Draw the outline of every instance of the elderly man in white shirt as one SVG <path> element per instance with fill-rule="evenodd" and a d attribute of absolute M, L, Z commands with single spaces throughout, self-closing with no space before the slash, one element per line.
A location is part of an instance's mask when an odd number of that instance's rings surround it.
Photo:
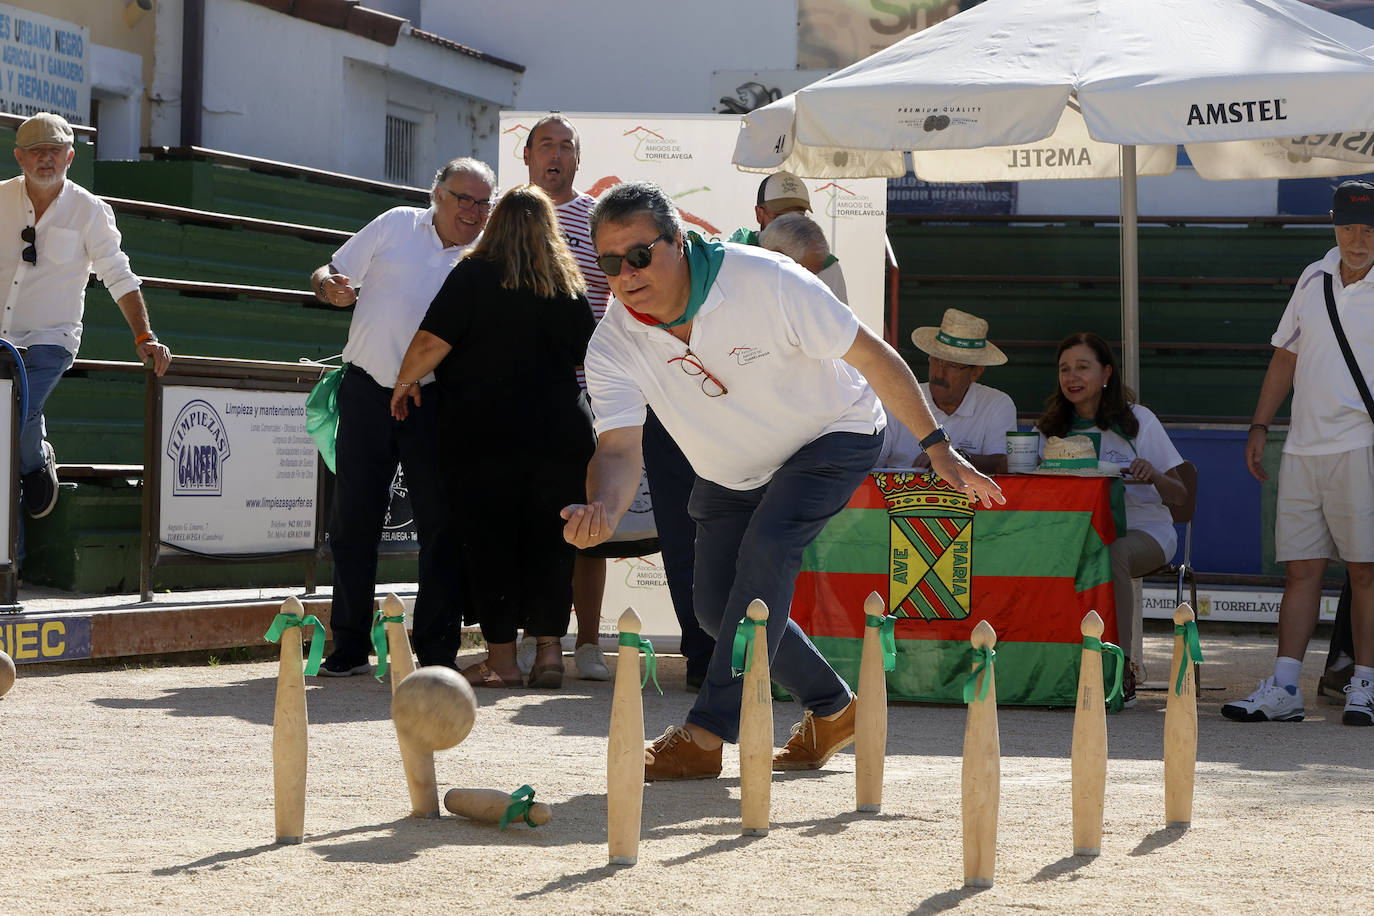
<path fill-rule="evenodd" d="M 93 271 L 117 303 L 134 336 L 134 348 L 140 360 L 152 360 L 154 371 L 161 376 L 170 364 L 171 353 L 152 332 L 137 276 L 131 271 L 110 206 L 65 177 L 75 155 L 73 129 L 63 117 L 43 112 L 24 121 L 17 130 L 14 154 L 23 174 L 0 183 L 0 233 L 22 244 L 0 246 L 0 280 L 8 291 L 0 321 L 0 337 L 23 349 L 29 406 L 20 440 L 19 457 L 24 506 L 34 518 L 46 516 L 56 504 L 58 493 L 54 450 L 47 439 L 43 406 L 64 372 L 71 366 L 80 346 L 87 280 Z"/>
<path fill-rule="evenodd" d="M 921 387 L 930 400 L 936 421 L 948 430 L 953 447 L 978 469 L 989 474 L 1006 472 L 1006 433 L 1017 429 L 1015 404 L 1006 393 L 977 383 L 987 366 L 1005 364 L 1006 355 L 987 339 L 987 321 L 953 308 L 945 310 L 940 327 L 919 327 L 910 335 L 914 344 L 929 356 L 930 377 Z M 886 439 L 876 467 L 930 467 L 929 459 L 910 430 L 890 416 Z"/>
<path fill-rule="evenodd" d="M 490 166 L 469 157 L 448 162 L 435 176 L 429 208 L 397 207 L 378 216 L 336 251 L 330 263 L 315 270 L 310 281 L 319 298 L 339 308 L 356 304 L 343 354 L 346 370 L 338 390 L 339 421 L 336 444 L 336 474 L 330 536 L 334 567 L 330 630 L 334 649 L 318 671 L 321 676 L 342 677 L 368 672 L 378 550 L 392 482 L 399 461 L 408 487 L 419 541 L 418 590 L 414 613 L 413 641 L 419 664 L 454 666 L 461 633 L 461 597 L 454 556 L 457 546 L 442 498 L 438 435 L 439 393 L 431 373 L 418 380 L 425 395 L 403 423 L 392 418 L 390 401 L 404 355 L 434 297 L 456 263 L 481 235 L 497 185 Z"/>

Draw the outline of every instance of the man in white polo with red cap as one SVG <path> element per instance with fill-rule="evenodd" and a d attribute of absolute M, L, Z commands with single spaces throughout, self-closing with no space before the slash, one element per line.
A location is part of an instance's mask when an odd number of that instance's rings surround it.
<path fill-rule="evenodd" d="M 759 185 L 756 200 L 755 215 L 759 225 L 759 231 L 740 228 L 729 238 L 731 242 L 760 246 L 759 233 L 775 219 L 785 214 L 810 212 L 812 208 L 807 187 L 804 181 L 789 171 L 778 171 L 764 178 Z M 823 265 L 816 275 L 839 300 L 847 304 L 847 290 L 838 257 L 828 251 Z"/>
<path fill-rule="evenodd" d="M 918 327 L 911 335 L 913 343 L 929 356 L 929 380 L 920 385 L 930 401 L 936 421 L 948 431 L 953 447 L 981 472 L 992 474 L 1006 471 L 1006 432 L 1017 429 L 1015 404 L 1006 393 L 978 383 L 986 367 L 1005 364 L 1007 356 L 987 339 L 988 322 L 976 316 L 953 308 L 945 310 L 940 327 Z M 877 467 L 929 467 L 929 461 L 912 432 L 890 415 L 886 441 L 878 459 Z"/>

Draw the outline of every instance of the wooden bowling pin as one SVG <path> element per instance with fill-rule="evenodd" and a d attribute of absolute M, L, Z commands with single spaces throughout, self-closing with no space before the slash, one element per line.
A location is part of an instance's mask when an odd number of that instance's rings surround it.
<path fill-rule="evenodd" d="M 382 608 L 384 616 L 389 618 L 396 617 L 403 618 L 398 622 L 389 622 L 385 624 L 388 649 L 388 663 L 391 674 L 391 685 L 393 696 L 397 687 L 415 668 L 411 647 L 404 623 L 404 604 L 396 594 L 390 592 L 383 601 Z"/>
<path fill-rule="evenodd" d="M 988 664 L 978 678 L 977 685 L 980 691 L 987 684 L 987 693 L 981 700 L 976 696 L 969 702 L 963 753 L 962 778 L 962 813 L 965 887 L 993 887 L 1000 784 L 1000 747 L 997 717 L 995 681 L 992 664 Z M 984 619 L 973 630 L 970 640 L 975 649 L 992 648 L 996 642 L 996 633 Z"/>
<path fill-rule="evenodd" d="M 884 668 L 880 629 L 866 625 L 862 644 L 855 727 L 856 807 L 860 812 L 879 812 L 881 807 L 888 722 L 886 674 Z M 885 602 L 875 590 L 864 602 L 865 617 L 885 617 Z"/>
<path fill-rule="evenodd" d="M 645 761 L 645 740 L 638 647 L 621 645 L 619 649 L 615 678 L 607 756 L 607 814 L 609 863 L 613 865 L 632 865 L 636 864 L 641 825 Z M 642 623 L 636 612 L 631 607 L 622 614 L 617 623 L 621 634 L 640 634 Z"/>
<path fill-rule="evenodd" d="M 1171 828 L 1186 828 L 1190 825 L 1194 787 L 1197 743 L 1197 711 L 1194 667 L 1187 655 L 1183 634 L 1176 634 L 1174 638 L 1172 664 L 1166 688 L 1167 694 L 1164 728 L 1164 768 L 1166 825 Z M 1186 603 L 1179 605 L 1173 617 L 1176 626 L 1183 626 L 1195 620 L 1193 609 Z M 1175 691 L 1181 668 L 1183 673 L 1181 690 Z"/>
<path fill-rule="evenodd" d="M 307 764 L 307 710 L 303 666 L 303 627 L 290 625 L 281 632 L 279 670 L 275 703 L 272 740 L 276 842 L 280 844 L 298 844 L 303 841 Z M 281 606 L 281 613 L 302 617 L 304 613 L 300 600 L 293 596 L 286 599 Z M 323 639 L 323 634 L 317 632 L 313 638 Z"/>
<path fill-rule="evenodd" d="M 444 807 L 450 812 L 474 820 L 491 823 L 499 823 L 512 802 L 510 795 L 497 789 L 453 788 L 444 795 Z M 534 802 L 530 805 L 529 818 L 536 826 L 542 826 L 550 822 L 552 813 L 550 805 L 540 802 Z"/>
<path fill-rule="evenodd" d="M 1100 854 L 1104 807 L 1107 758 L 1106 710 L 1103 689 L 1102 650 L 1083 648 L 1081 654 L 1077 702 L 1073 730 L 1071 763 L 1072 783 L 1072 825 L 1073 851 L 1075 855 L 1096 856 Z M 1081 623 L 1081 635 L 1101 640 L 1104 630 L 1104 623 L 1096 611 L 1090 611 Z"/>
<path fill-rule="evenodd" d="M 756 598 L 748 606 L 745 617 L 754 624 L 754 637 L 751 648 L 752 653 L 743 676 L 741 707 L 739 723 L 739 739 L 742 833 L 747 836 L 766 836 L 769 832 L 774 725 L 766 627 L 769 610 L 765 602 Z"/>
<path fill-rule="evenodd" d="M 434 758 L 434 751 L 455 747 L 469 734 L 475 719 L 476 699 L 472 688 L 463 676 L 444 666 L 426 666 L 415 670 L 393 691 L 391 711 L 399 745 L 414 817 L 440 817 Z"/>

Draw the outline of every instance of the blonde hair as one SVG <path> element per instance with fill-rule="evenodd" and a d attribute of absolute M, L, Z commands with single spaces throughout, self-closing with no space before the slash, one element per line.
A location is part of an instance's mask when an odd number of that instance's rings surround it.
<path fill-rule="evenodd" d="M 579 268 L 564 240 L 551 199 L 535 185 L 520 185 L 506 192 L 492 209 L 478 244 L 467 256 L 489 262 L 500 274 L 500 285 L 507 289 L 529 288 L 542 298 L 576 295 L 585 292 L 586 286 Z"/>

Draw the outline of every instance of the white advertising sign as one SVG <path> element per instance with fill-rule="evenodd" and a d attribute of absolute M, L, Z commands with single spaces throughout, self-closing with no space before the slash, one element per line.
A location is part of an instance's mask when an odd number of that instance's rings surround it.
<path fill-rule="evenodd" d="M 0 111 L 26 117 L 44 111 L 60 114 L 73 124 L 88 125 L 91 91 L 91 45 L 90 28 L 0 3 Z"/>
<path fill-rule="evenodd" d="M 616 621 L 625 608 L 634 608 L 642 622 L 642 634 L 651 640 L 657 652 L 675 653 L 680 651 L 681 631 L 672 602 L 661 554 L 656 553 L 649 556 L 608 560 L 606 584 L 603 600 L 603 618 Z"/>
<path fill-rule="evenodd" d="M 305 391 L 246 390 L 237 388 L 169 386 L 162 388 L 160 462 L 160 540 L 165 544 L 204 554 L 220 555 L 281 553 L 312 549 L 315 541 L 316 495 L 316 449 L 305 427 Z"/>
<path fill-rule="evenodd" d="M 594 196 L 625 180 L 653 180 L 677 202 L 684 224 L 707 240 L 726 240 L 737 227 L 759 228 L 754 213 L 757 189 L 764 175 L 737 171 L 731 160 L 741 123 L 738 116 L 563 113 L 579 130 L 582 152 L 575 186 Z M 843 269 L 850 307 L 868 327 L 881 336 L 884 325 L 884 287 L 886 208 L 886 179 L 844 180 L 806 179 L 815 220 L 821 225 Z M 528 182 L 528 171 L 523 161 L 523 148 L 529 129 L 545 112 L 502 112 L 498 175 L 502 188 Z"/>
<path fill-rule="evenodd" d="M 1235 621 L 1262 623 L 1277 625 L 1281 591 L 1238 588 L 1210 587 L 1199 585 L 1196 611 L 1198 620 Z M 1143 588 L 1141 603 L 1143 617 L 1155 619 L 1171 619 L 1177 607 L 1175 588 L 1150 585 Z M 1320 621 L 1329 622 L 1335 618 L 1339 595 L 1323 594 L 1319 607 Z M 1185 588 L 1184 599 L 1189 600 L 1189 593 Z"/>

